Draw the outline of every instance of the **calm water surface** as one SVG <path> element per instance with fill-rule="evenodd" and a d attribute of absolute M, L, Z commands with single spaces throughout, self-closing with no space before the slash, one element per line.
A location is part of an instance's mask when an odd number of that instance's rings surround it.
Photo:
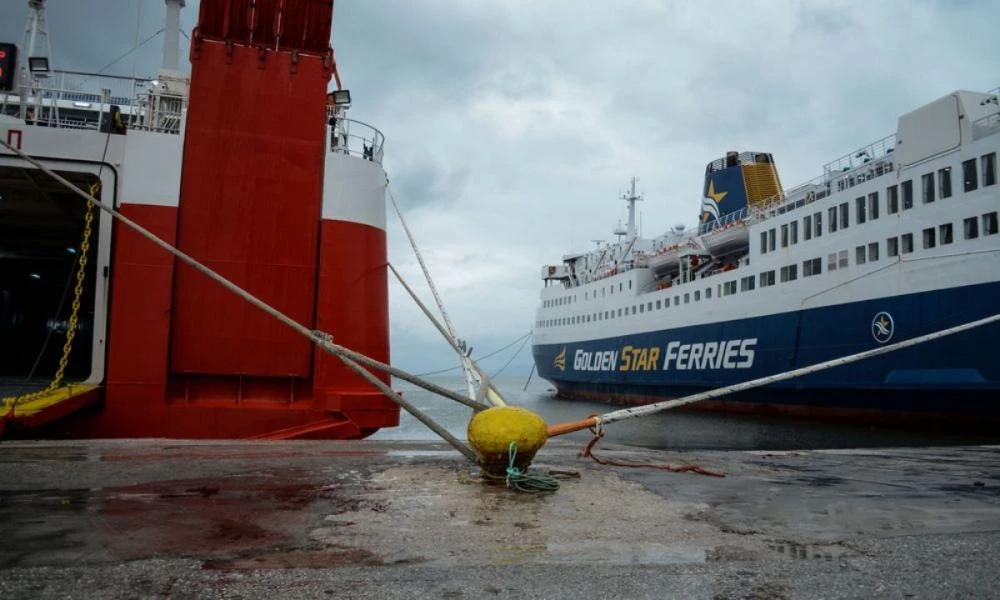
<path fill-rule="evenodd" d="M 1000 432 L 968 434 L 958 431 L 910 431 L 888 427 L 822 423 L 788 418 L 675 411 L 667 412 L 613 424 L 606 429 L 607 442 L 663 449 L 766 449 L 770 450 L 904 446 L 932 446 L 1000 443 Z M 598 403 L 557 399 L 550 384 L 535 377 L 524 392 L 525 377 L 503 377 L 495 382 L 508 403 L 524 407 L 539 414 L 550 424 L 580 419 L 620 408 Z M 411 402 L 460 438 L 465 439 L 467 425 L 472 414 L 471 409 L 397 379 L 393 385 Z M 383 429 L 370 438 L 378 440 L 432 440 L 438 437 L 404 411 L 398 428 Z M 466 392 L 463 380 L 451 377 L 434 379 L 435 383 L 459 392 Z M 562 438 L 586 442 L 591 436 L 585 430 Z"/>

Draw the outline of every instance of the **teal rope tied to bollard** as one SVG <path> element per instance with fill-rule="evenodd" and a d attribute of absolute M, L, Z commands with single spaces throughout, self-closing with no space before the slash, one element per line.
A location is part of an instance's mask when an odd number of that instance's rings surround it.
<path fill-rule="evenodd" d="M 517 491 L 528 493 L 555 492 L 559 489 L 559 483 L 553 476 L 547 473 L 534 472 L 529 469 L 522 471 L 514 466 L 517 453 L 517 446 L 515 442 L 510 442 L 508 453 L 509 459 L 506 471 L 506 486 Z"/>

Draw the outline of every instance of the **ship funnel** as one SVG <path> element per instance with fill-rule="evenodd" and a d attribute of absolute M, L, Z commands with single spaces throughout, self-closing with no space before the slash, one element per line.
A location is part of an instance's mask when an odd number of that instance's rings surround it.
<path fill-rule="evenodd" d="M 747 207 L 766 202 L 781 195 L 782 191 L 772 154 L 759 152 L 741 152 L 729 151 L 726 156 L 707 164 L 701 209 L 699 220 L 703 229 L 712 227 L 715 222 L 722 220 L 733 213 L 746 212 Z"/>

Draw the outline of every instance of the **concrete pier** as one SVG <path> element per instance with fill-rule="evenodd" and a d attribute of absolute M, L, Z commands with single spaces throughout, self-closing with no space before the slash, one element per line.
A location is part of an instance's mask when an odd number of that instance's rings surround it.
<path fill-rule="evenodd" d="M 579 444 L 553 440 L 535 457 L 536 468 L 578 472 L 578 477 L 566 475 L 555 494 L 525 495 L 481 483 L 475 468 L 443 444 L 418 442 L 181 442 L 169 440 L 14 442 L 0 444 L 0 598 L 17 598 L 674 598 L 993 598 L 1000 586 L 1000 447 L 981 447 L 775 452 L 660 452 L 602 444 L 597 454 L 618 460 L 698 465 L 728 473 L 725 478 L 603 466 L 578 458 Z"/>

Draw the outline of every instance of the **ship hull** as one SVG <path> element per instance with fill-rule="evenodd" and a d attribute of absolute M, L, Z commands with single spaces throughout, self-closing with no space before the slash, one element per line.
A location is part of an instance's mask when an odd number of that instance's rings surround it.
<path fill-rule="evenodd" d="M 540 376 L 552 382 L 561 397 L 597 400 L 620 404 L 643 404 L 734 384 L 822 362 L 965 323 L 995 313 L 1000 283 L 988 283 L 840 304 L 818 308 L 571 343 L 537 345 L 532 348 Z M 1000 419 L 1000 363 L 989 349 L 1000 335 L 1000 324 L 992 324 L 909 348 L 703 403 L 692 408 L 741 412 L 776 413 L 807 417 L 844 418 L 905 422 L 921 418 Z M 892 318 L 892 337 L 880 342 L 873 333 L 873 319 L 882 312 Z"/>

